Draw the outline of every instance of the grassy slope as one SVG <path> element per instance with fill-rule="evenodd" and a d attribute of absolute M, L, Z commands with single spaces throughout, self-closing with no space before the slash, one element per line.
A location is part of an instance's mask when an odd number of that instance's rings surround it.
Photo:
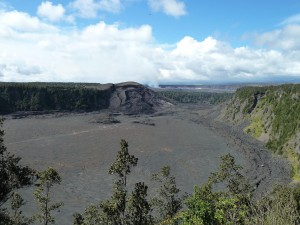
<path fill-rule="evenodd" d="M 267 147 L 273 151 L 274 153 L 282 155 L 288 158 L 293 166 L 293 178 L 296 180 L 300 180 L 298 166 L 299 168 L 300 134 L 300 84 L 289 84 L 287 85 L 264 87 L 249 87 L 238 89 L 233 99 L 228 104 L 225 110 L 225 118 L 235 123 L 240 123 L 246 119 L 250 122 L 249 126 L 245 127 L 244 131 L 252 135 L 252 136 L 265 142 Z"/>

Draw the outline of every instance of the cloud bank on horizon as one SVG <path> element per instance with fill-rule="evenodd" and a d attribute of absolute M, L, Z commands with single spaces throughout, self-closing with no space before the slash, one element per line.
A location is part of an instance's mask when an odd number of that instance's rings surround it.
<path fill-rule="evenodd" d="M 150 85 L 156 85 L 160 83 L 247 82 L 291 78 L 300 79 L 300 15 L 294 15 L 286 19 L 275 29 L 262 33 L 250 35 L 255 43 L 254 47 L 244 46 L 235 47 L 228 42 L 209 36 L 201 40 L 187 35 L 175 43 L 160 43 L 153 34 L 153 27 L 148 24 L 124 27 L 119 21 L 114 23 L 107 23 L 104 19 L 82 25 L 76 23 L 77 18 L 97 18 L 99 12 L 103 11 L 115 14 L 127 9 L 124 1 L 118 0 L 75 0 L 66 6 L 48 1 L 44 1 L 37 7 L 35 15 L 0 4 L 0 81 L 30 82 L 37 81 L 54 82 L 58 81 L 67 82 L 86 82 L 109 83 L 121 82 L 130 80 Z M 178 20 L 188 14 L 187 5 L 181 0 L 148 0 L 148 8 L 154 13 L 159 12 Z M 131 4 L 137 4 L 131 0 Z"/>

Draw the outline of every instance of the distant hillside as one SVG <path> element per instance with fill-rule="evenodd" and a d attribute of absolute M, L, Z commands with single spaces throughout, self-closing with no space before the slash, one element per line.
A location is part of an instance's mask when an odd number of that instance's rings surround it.
<path fill-rule="evenodd" d="M 230 99 L 233 95 L 232 93 L 225 93 L 205 92 L 200 91 L 184 90 L 159 90 L 157 93 L 159 96 L 169 101 L 177 103 L 193 103 L 206 104 L 213 105 L 221 103 L 226 101 Z"/>
<path fill-rule="evenodd" d="M 263 87 L 246 87 L 238 89 L 235 95 L 232 99 L 226 106 L 220 117 L 223 121 L 224 119 L 234 124 L 247 124 L 244 128 L 244 132 L 250 134 L 254 137 L 266 143 L 266 146 L 272 150 L 273 152 L 284 156 L 290 159 L 294 167 L 294 178 L 299 173 L 300 145 L 300 84 L 287 84 L 287 85 Z"/>
<path fill-rule="evenodd" d="M 0 83 L 0 113 L 3 114 L 11 113 L 19 111 L 41 111 L 56 110 L 79 111 L 92 111 L 105 109 L 132 114 L 149 113 L 153 112 L 163 103 L 153 91 L 140 84 L 132 82 L 126 82 L 128 83 L 114 84 L 95 84 L 73 83 Z"/>

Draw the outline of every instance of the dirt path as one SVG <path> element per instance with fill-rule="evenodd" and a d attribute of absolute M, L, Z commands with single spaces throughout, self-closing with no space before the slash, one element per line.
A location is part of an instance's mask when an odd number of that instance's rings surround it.
<path fill-rule="evenodd" d="M 20 144 L 24 143 L 40 141 L 47 141 L 51 139 L 64 138 L 69 136 L 73 136 L 80 135 L 86 133 L 96 132 L 96 131 L 108 129 L 112 129 L 112 127 L 111 126 L 107 126 L 103 125 L 104 126 L 99 126 L 98 128 L 88 129 L 89 130 L 74 131 L 70 133 L 59 134 L 51 135 L 43 137 L 27 139 L 25 140 L 12 142 L 6 143 L 7 146 L 16 144 Z M 114 127 L 117 127 L 117 125 L 114 125 Z"/>

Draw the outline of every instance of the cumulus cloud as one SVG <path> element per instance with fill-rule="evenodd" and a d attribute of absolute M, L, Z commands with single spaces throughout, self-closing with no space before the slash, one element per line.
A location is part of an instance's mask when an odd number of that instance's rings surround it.
<path fill-rule="evenodd" d="M 273 31 L 263 33 L 263 34 L 256 35 L 255 39 L 255 43 L 259 46 L 264 46 L 266 47 L 279 49 L 287 51 L 296 50 L 300 50 L 300 38 L 299 40 L 300 34 L 300 25 L 288 25 L 284 27 Z"/>
<path fill-rule="evenodd" d="M 176 0 L 150 0 L 148 1 L 150 8 L 154 11 L 161 11 L 170 16 L 178 17 L 186 14 L 186 11 L 184 2 Z"/>
<path fill-rule="evenodd" d="M 99 0 L 101 1 L 93 0 L 75 0 L 75 1 L 71 3 L 71 7 L 75 9 L 79 14 L 79 16 L 83 17 L 84 18 L 94 18 L 98 15 L 98 11 L 105 11 L 109 12 L 116 13 L 120 12 L 122 5 L 120 0 Z"/>
<path fill-rule="evenodd" d="M 176 48 L 170 52 L 168 59 L 165 63 L 167 67 L 161 69 L 160 80 L 166 82 L 170 80 L 175 80 L 178 82 L 193 81 L 204 81 L 217 82 L 224 81 L 228 82 L 237 81 L 249 81 L 262 80 L 267 78 L 271 79 L 279 76 L 283 77 L 286 75 L 300 77 L 300 62 L 297 61 L 300 57 L 299 53 L 296 57 L 291 54 L 289 55 L 283 55 L 281 52 L 273 50 L 252 49 L 248 47 L 244 47 L 234 48 L 228 44 L 209 37 L 202 41 L 198 41 L 190 37 L 186 37 L 177 43 Z"/>
<path fill-rule="evenodd" d="M 45 18 L 50 21 L 54 22 L 62 20 L 64 17 L 65 11 L 64 7 L 61 4 L 55 5 L 52 4 L 54 3 L 47 1 L 43 2 L 38 6 L 38 8 L 37 13 L 40 17 Z"/>
<path fill-rule="evenodd" d="M 0 23 L 6 30 L 12 30 L 10 37 L 5 34 L 0 33 L 0 61 L 7 65 L 6 69 L 1 69 L 4 76 L 3 80 L 42 81 L 72 81 L 95 82 L 118 82 L 124 80 L 137 80 L 141 82 L 152 79 L 152 76 L 156 74 L 155 68 L 152 62 L 146 57 L 149 53 L 152 40 L 152 31 L 150 26 L 146 25 L 136 28 L 121 29 L 116 25 L 109 25 L 101 21 L 100 23 L 71 31 L 67 32 L 62 30 L 50 31 L 46 33 L 35 33 L 35 30 L 28 29 L 18 32 L 19 27 L 15 28 L 15 24 Z M 24 69 L 14 69 L 19 65 L 25 65 L 33 67 L 40 67 L 39 72 L 25 77 L 23 75 Z M 33 18 L 26 14 L 20 13 L 24 23 L 29 23 Z M 0 18 L 7 20 L 11 13 L 0 13 Z M 39 23 L 41 27 L 44 23 L 35 18 Z M 28 38 L 24 42 L 24 36 Z"/>
<path fill-rule="evenodd" d="M 2 12 L 0 10 L 0 37 L 4 38 L 5 42 L 9 41 L 13 42 L 13 39 L 19 39 L 24 41 L 25 43 L 28 39 L 31 40 L 39 36 L 43 35 L 47 33 L 57 32 L 59 30 L 54 26 L 50 25 L 41 21 L 37 17 L 32 17 L 25 13 L 16 11 Z"/>
<path fill-rule="evenodd" d="M 274 50 L 266 48 L 233 47 L 228 43 L 210 37 L 200 40 L 187 36 L 178 41 L 173 48 L 165 48 L 154 40 L 151 26 L 145 25 L 138 27 L 121 28 L 116 24 L 108 24 L 102 21 L 82 28 L 75 27 L 71 30 L 63 30 L 57 26 L 51 25 L 25 13 L 14 11 L 9 12 L 0 12 L 0 67 L 1 81 L 42 81 L 91 82 L 106 83 L 113 82 L 134 81 L 153 85 L 159 83 L 190 82 L 196 83 L 207 82 L 216 82 L 253 81 L 291 76 L 300 78 L 300 52 L 297 48 L 293 49 L 288 48 Z M 284 32 L 287 35 L 299 37 L 298 28 L 294 27 L 295 32 Z M 272 42 L 279 42 L 282 36 L 272 34 L 279 39 Z"/>
<path fill-rule="evenodd" d="M 71 5 L 74 9 L 78 11 L 79 15 L 80 16 L 84 18 L 93 18 L 97 16 L 98 7 L 97 3 L 93 0 L 75 0 Z"/>

